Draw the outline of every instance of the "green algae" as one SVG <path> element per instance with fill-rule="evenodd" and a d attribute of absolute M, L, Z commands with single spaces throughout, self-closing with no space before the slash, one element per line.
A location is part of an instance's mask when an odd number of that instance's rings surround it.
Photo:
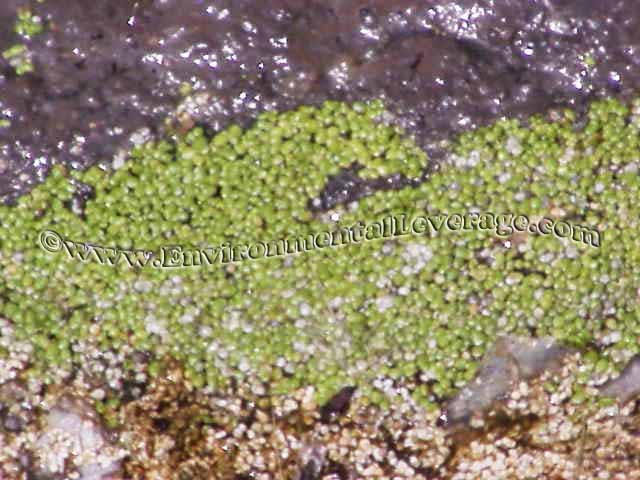
<path fill-rule="evenodd" d="M 156 361 L 168 354 L 184 363 L 188 378 L 197 386 L 224 387 L 231 376 L 268 382 L 273 393 L 286 392 L 303 385 L 314 385 L 322 401 L 346 384 L 357 384 L 375 403 L 387 402 L 373 384 L 374 377 L 408 378 L 419 374 L 431 380 L 413 393 L 418 400 L 428 402 L 449 394 L 473 377 L 477 361 L 501 333 L 547 335 L 577 347 L 602 346 L 591 358 L 594 372 L 619 368 L 619 360 L 637 352 L 640 330 L 637 277 L 640 272 L 638 181 L 639 126 L 629 107 L 611 100 L 593 104 L 586 127 L 577 130 L 571 113 L 554 122 L 533 118 L 526 127 L 509 120 L 460 136 L 448 161 L 418 187 L 378 193 L 335 211 L 343 225 L 379 219 L 385 215 L 484 212 L 511 212 L 535 218 L 553 215 L 606 232 L 600 249 L 547 236 L 525 235 L 508 242 L 486 231 L 441 232 L 434 236 L 410 236 L 209 268 L 150 269 L 100 265 L 49 253 L 38 247 L 39 232 L 49 228 L 72 240 L 122 248 L 157 249 L 166 245 L 201 248 L 226 242 L 250 243 L 318 232 L 336 226 L 323 215 L 312 215 L 308 209 L 330 176 L 357 161 L 361 177 L 374 178 L 395 173 L 417 178 L 428 164 L 425 155 L 398 130 L 377 122 L 383 111 L 381 103 L 347 105 L 335 102 L 283 113 L 264 113 L 246 132 L 235 125 L 208 139 L 200 128 L 174 140 L 141 145 L 132 152 L 132 160 L 112 173 L 95 168 L 71 174 L 56 166 L 46 181 L 12 206 L 0 206 L 0 314 L 15 321 L 18 336 L 34 345 L 34 362 L 29 373 L 47 378 L 53 364 L 68 367 L 79 358 L 72 347 L 79 341 L 93 342 L 104 349 L 119 349 L 125 344 L 154 353 L 154 373 L 163 371 Z M 81 216 L 72 207 L 79 182 L 94 187 Z"/>

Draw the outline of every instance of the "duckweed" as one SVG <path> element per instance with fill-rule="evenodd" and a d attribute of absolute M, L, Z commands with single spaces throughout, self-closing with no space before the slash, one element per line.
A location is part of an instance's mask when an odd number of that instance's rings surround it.
<path fill-rule="evenodd" d="M 32 342 L 34 360 L 29 373 L 48 378 L 52 364 L 69 368 L 80 359 L 73 346 L 81 341 L 116 350 L 126 344 L 154 354 L 151 374 L 161 374 L 164 353 L 184 363 L 189 379 L 197 386 L 223 387 L 231 377 L 269 382 L 274 392 L 284 392 L 312 383 L 322 401 L 347 384 L 357 384 L 376 404 L 387 401 L 374 379 L 421 376 L 430 380 L 412 394 L 426 404 L 451 393 L 473 376 L 477 361 L 500 334 L 550 336 L 579 347 L 598 345 L 587 358 L 598 371 L 618 366 L 638 349 L 640 330 L 637 277 L 640 273 L 638 174 L 639 127 L 631 107 L 609 100 L 593 104 L 586 127 L 577 130 L 572 113 L 554 122 L 533 117 L 525 127 L 510 119 L 459 137 L 448 160 L 420 186 L 377 193 L 324 215 L 309 212 L 309 202 L 318 196 L 329 177 L 356 162 L 363 177 L 372 178 L 398 173 L 417 178 L 428 164 L 425 155 L 398 130 L 378 122 L 384 107 L 378 102 L 350 105 L 334 102 L 283 113 L 263 113 L 247 131 L 233 125 L 209 139 L 199 127 L 185 135 L 137 147 L 124 167 L 108 173 L 96 167 L 80 172 L 55 167 L 45 182 L 11 206 L 0 206 L 0 314 L 14 321 L 19 338 Z M 535 218 L 550 216 L 600 229 L 604 234 L 600 249 L 548 236 L 518 234 L 506 239 L 481 231 L 452 232 L 443 229 L 436 235 L 409 236 L 262 260 L 201 268 L 152 269 L 106 266 L 53 255 L 37 247 L 41 230 L 54 229 L 66 238 L 121 248 L 157 249 L 166 244 L 200 248 L 225 242 L 249 243 L 325 231 L 337 217 L 342 225 L 375 220 L 389 214 L 462 213 L 470 211 L 512 212 Z M 77 199 L 82 183 L 91 187 L 92 195 L 83 203 Z"/>
<path fill-rule="evenodd" d="M 15 33 L 24 41 L 28 41 L 43 31 L 43 24 L 42 20 L 39 16 L 35 15 L 28 9 L 23 8 L 18 10 L 17 18 L 14 27 Z M 16 71 L 17 75 L 23 75 L 34 71 L 34 66 L 32 60 L 32 55 L 26 44 L 16 44 L 11 47 L 3 51 L 2 55 Z M 0 128 L 7 126 L 4 121 L 0 121 Z"/>
<path fill-rule="evenodd" d="M 33 37 L 39 34 L 43 31 L 42 19 L 38 16 L 34 15 L 29 9 L 19 9 L 16 23 L 14 29 L 17 34 L 23 37 L 27 37 L 28 38 Z"/>
<path fill-rule="evenodd" d="M 15 70 L 18 75 L 21 75 L 35 71 L 31 59 L 31 55 L 27 47 L 21 44 L 17 44 L 2 52 L 3 58 L 9 61 L 9 63 Z"/>

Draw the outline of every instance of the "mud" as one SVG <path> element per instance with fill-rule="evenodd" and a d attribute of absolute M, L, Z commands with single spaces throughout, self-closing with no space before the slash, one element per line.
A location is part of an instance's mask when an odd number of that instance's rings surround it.
<path fill-rule="evenodd" d="M 524 116 L 564 105 L 581 110 L 591 98 L 614 95 L 629 98 L 640 84 L 640 4 L 633 0 L 600 2 L 593 0 L 537 0 L 526 2 L 511 0 L 395 0 L 322 0 L 214 0 L 46 0 L 42 3 L 8 0 L 0 3 L 0 52 L 19 42 L 28 47 L 35 72 L 18 76 L 6 59 L 0 59 L 0 118 L 11 123 L 0 128 L 0 197 L 13 199 L 45 176 L 52 163 L 64 163 L 76 168 L 120 160 L 131 144 L 164 133 L 167 117 L 187 125 L 202 124 L 215 131 L 234 121 L 246 125 L 259 111 L 289 109 L 301 104 L 315 104 L 329 98 L 344 100 L 384 98 L 392 111 L 389 119 L 411 132 L 435 160 L 447 149 L 442 141 L 461 131 L 482 125 L 502 116 Z M 45 32 L 30 39 L 20 38 L 12 29 L 18 7 L 28 7 L 44 19 Z M 334 189 L 342 199 L 358 197 L 341 187 Z M 192 93 L 185 102 L 185 86 L 189 85 Z M 323 198 L 323 204 L 332 205 L 337 199 Z"/>

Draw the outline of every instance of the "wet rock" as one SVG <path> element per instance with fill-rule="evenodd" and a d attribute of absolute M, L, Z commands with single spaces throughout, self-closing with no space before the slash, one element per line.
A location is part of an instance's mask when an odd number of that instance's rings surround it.
<path fill-rule="evenodd" d="M 539 375 L 545 371 L 559 366 L 561 359 L 571 351 L 560 345 L 551 338 L 532 339 L 508 336 L 500 338 L 493 347 L 485 356 L 481 363 L 475 378 L 447 403 L 441 422 L 446 425 L 453 425 L 468 420 L 473 414 L 481 412 L 491 407 L 495 401 L 505 397 L 515 386 L 519 381 L 527 380 Z"/>
<path fill-rule="evenodd" d="M 514 357 L 519 368 L 519 375 L 521 380 L 527 380 L 535 377 L 546 371 L 560 366 L 560 362 L 564 356 L 570 352 L 570 349 L 560 344 L 552 338 L 548 337 L 536 339 L 516 338 L 509 337 L 503 340 L 505 350 Z"/>
<path fill-rule="evenodd" d="M 631 359 L 617 378 L 610 380 L 600 387 L 600 392 L 603 396 L 615 398 L 622 404 L 624 404 L 636 397 L 640 394 L 640 355 L 636 355 Z"/>
<path fill-rule="evenodd" d="M 54 162 L 80 168 L 100 162 L 109 165 L 135 143 L 135 133 L 146 128 L 153 137 L 164 134 L 167 117 L 184 125 L 184 92 L 187 84 L 194 99 L 209 99 L 202 105 L 188 109 L 188 122 L 217 131 L 232 122 L 246 125 L 262 110 L 287 110 L 301 104 L 316 104 L 329 98 L 348 101 L 384 97 L 396 124 L 404 128 L 435 158 L 442 154 L 441 140 L 504 116 L 524 116 L 562 106 L 581 108 L 592 97 L 614 95 L 628 99 L 640 86 L 640 5 L 633 0 L 567 2 L 559 0 L 523 3 L 510 0 L 405 0 L 390 2 L 381 0 L 307 1 L 274 0 L 229 2 L 213 0 L 148 2 L 71 0 L 66 2 L 30 2 L 34 13 L 43 19 L 44 32 L 31 38 L 21 38 L 8 27 L 0 33 L 0 53 L 17 44 L 24 44 L 34 67 L 32 72 L 21 76 L 0 55 L 0 169 L 0 198 L 13 199 L 43 179 Z M 15 21 L 17 10 L 29 2 L 14 0 L 0 4 L 0 17 L 6 26 Z"/>
<path fill-rule="evenodd" d="M 389 176 L 372 179 L 363 179 L 358 176 L 358 172 L 361 168 L 357 165 L 348 169 L 344 169 L 337 174 L 329 177 L 326 184 L 317 198 L 309 202 L 311 211 L 324 211 L 329 210 L 339 205 L 356 201 L 366 196 L 378 191 L 398 190 L 407 186 L 417 184 L 417 181 L 409 179 L 402 175 L 396 174 Z"/>
<path fill-rule="evenodd" d="M 485 410 L 497 399 L 504 395 L 514 387 L 517 381 L 519 374 L 518 364 L 515 358 L 507 352 L 495 352 L 489 354 L 482 363 L 476 376 L 471 383 L 464 387 L 446 406 L 444 424 L 454 424 L 468 419 L 473 413 Z"/>

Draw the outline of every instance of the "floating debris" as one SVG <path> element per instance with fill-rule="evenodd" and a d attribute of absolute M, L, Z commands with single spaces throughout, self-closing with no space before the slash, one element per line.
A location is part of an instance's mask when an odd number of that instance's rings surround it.
<path fill-rule="evenodd" d="M 348 386 L 343 388 L 324 404 L 320 409 L 322 422 L 328 423 L 337 416 L 343 415 L 348 411 L 351 400 L 357 388 L 353 386 Z"/>

